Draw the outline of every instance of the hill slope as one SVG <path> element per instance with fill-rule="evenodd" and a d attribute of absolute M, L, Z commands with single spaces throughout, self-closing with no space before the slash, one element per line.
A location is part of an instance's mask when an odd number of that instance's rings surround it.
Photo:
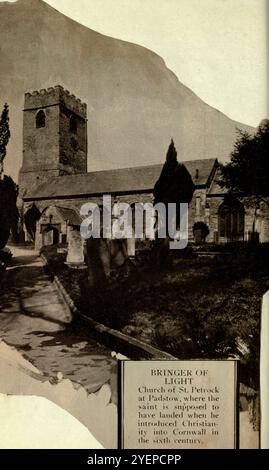
<path fill-rule="evenodd" d="M 5 169 L 6 173 L 16 174 L 21 164 L 22 154 L 22 120 L 23 98 L 25 92 L 60 84 L 79 97 L 88 104 L 89 171 L 93 170 L 142 165 L 162 162 L 171 137 L 175 140 L 180 160 L 186 160 L 217 157 L 221 160 L 228 158 L 234 142 L 236 127 L 251 129 L 247 126 L 234 122 L 218 111 L 207 105 L 179 81 L 175 75 L 167 68 L 162 58 L 146 48 L 102 35 L 79 24 L 55 10 L 41 0 L 19 0 L 15 3 L 0 3 L 0 106 L 6 100 L 10 105 L 12 138 L 9 145 Z"/>

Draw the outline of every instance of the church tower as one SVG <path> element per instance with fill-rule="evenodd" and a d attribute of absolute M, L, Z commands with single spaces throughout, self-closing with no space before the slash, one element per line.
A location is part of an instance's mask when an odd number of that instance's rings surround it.
<path fill-rule="evenodd" d="M 49 181 L 52 177 L 70 174 L 87 173 L 87 108 L 85 103 L 59 86 L 49 88 L 25 94 L 23 125 L 23 162 L 19 177 L 20 195 L 24 194 L 30 189 L 32 190 L 44 182 Z"/>

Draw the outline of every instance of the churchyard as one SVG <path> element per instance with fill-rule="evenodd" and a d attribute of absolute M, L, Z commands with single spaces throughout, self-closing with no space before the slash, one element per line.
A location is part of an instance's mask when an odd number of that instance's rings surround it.
<path fill-rule="evenodd" d="M 161 269 L 157 268 L 155 263 L 150 262 L 149 252 L 138 253 L 129 271 L 115 270 L 104 285 L 89 287 L 88 269 L 75 269 L 65 263 L 66 249 L 53 246 L 43 248 L 43 252 L 53 273 L 57 275 L 74 302 L 79 311 L 98 322 L 152 345 L 181 359 L 194 358 L 240 358 L 242 365 L 241 372 L 244 383 L 256 390 L 258 385 L 258 373 L 260 316 L 262 295 L 269 289 L 269 267 L 267 262 L 269 246 L 234 245 L 225 248 L 215 247 L 216 254 L 209 252 L 199 256 L 190 248 L 184 252 L 174 254 L 169 264 Z"/>

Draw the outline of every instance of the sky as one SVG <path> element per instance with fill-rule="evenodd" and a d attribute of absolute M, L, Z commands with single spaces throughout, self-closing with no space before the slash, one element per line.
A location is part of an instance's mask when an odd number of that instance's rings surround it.
<path fill-rule="evenodd" d="M 266 28 L 267 24 L 266 0 L 75 0 L 46 0 L 47 3 L 66 15 L 92 29 L 107 35 L 143 45 L 161 55 L 168 66 L 177 76 L 181 82 L 190 88 L 203 100 L 235 120 L 255 126 L 264 118 L 268 117 L 267 70 Z"/>

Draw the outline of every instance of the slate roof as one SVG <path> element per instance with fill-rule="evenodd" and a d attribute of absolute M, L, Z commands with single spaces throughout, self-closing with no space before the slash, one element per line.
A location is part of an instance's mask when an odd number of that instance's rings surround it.
<path fill-rule="evenodd" d="M 107 194 L 113 194 L 143 192 L 151 192 L 160 175 L 163 164 L 155 164 L 155 165 L 116 169 L 86 173 L 82 174 L 66 175 L 52 178 L 49 182 L 44 183 L 35 190 L 27 192 L 23 200 L 50 199 L 65 198 L 89 196 Z M 217 162 L 217 159 L 202 159 L 182 162 L 186 167 L 190 173 L 196 187 L 200 187 L 208 184 L 214 168 Z"/>
<path fill-rule="evenodd" d="M 81 224 L 82 220 L 83 220 L 79 213 L 74 209 L 70 208 L 66 208 L 57 206 L 56 208 L 59 213 L 63 219 L 63 220 L 68 221 L 69 224 L 77 226 Z"/>
<path fill-rule="evenodd" d="M 221 187 L 219 183 L 220 176 L 220 172 L 218 169 L 215 174 L 215 176 L 210 187 L 210 189 L 207 194 L 208 197 L 221 196 L 221 197 L 227 193 L 228 191 L 228 189 L 224 187 Z"/>

